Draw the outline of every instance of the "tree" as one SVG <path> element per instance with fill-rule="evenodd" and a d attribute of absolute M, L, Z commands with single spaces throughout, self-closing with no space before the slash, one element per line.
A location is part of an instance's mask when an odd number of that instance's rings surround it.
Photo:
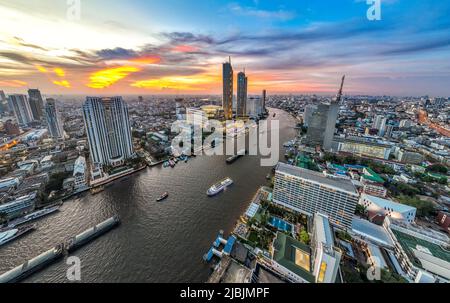
<path fill-rule="evenodd" d="M 417 210 L 417 215 L 421 217 L 428 216 L 432 214 L 435 210 L 434 204 L 431 202 L 419 199 L 420 198 L 407 196 L 401 195 L 403 196 L 398 197 L 398 200 L 403 204 L 405 204 L 416 208 Z"/>
<path fill-rule="evenodd" d="M 300 233 L 300 241 L 304 243 L 305 244 L 309 245 L 310 241 L 310 237 L 308 233 L 307 233 L 305 229 L 302 229 Z"/>
<path fill-rule="evenodd" d="M 355 213 L 361 215 L 365 215 L 367 208 L 364 206 L 360 204 L 357 204 L 356 207 Z"/>
<path fill-rule="evenodd" d="M 425 171 L 432 172 L 443 174 L 447 174 L 448 172 L 448 168 L 445 166 L 441 164 L 435 164 L 428 166 Z"/>

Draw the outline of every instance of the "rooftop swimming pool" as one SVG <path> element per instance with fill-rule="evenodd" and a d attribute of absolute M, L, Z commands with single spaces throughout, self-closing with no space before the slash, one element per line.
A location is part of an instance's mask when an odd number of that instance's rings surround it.
<path fill-rule="evenodd" d="M 285 221 L 279 218 L 273 217 L 272 216 L 269 220 L 269 224 L 277 228 L 278 230 L 283 231 L 291 232 L 292 230 L 292 225 Z"/>

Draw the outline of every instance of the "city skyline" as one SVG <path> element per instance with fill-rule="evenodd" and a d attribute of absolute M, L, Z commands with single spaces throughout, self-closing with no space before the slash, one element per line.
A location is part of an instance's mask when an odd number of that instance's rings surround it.
<path fill-rule="evenodd" d="M 133 1 L 128 4 L 107 5 L 105 1 L 81 1 L 80 20 L 67 19 L 67 2 L 41 1 L 34 2 L 1 0 L 0 5 L 2 16 L 0 38 L 0 88 L 8 93 L 24 93 L 29 88 L 39 88 L 43 94 L 92 95 L 205 94 L 221 94 L 221 63 L 231 55 L 236 70 L 246 69 L 250 80 L 248 86 L 249 94 L 259 94 L 265 88 L 272 94 L 291 93 L 335 94 L 335 85 L 341 74 L 348 74 L 347 94 L 382 94 L 412 96 L 418 95 L 449 96 L 450 92 L 449 43 L 450 28 L 447 20 L 450 4 L 437 1 L 382 1 L 381 21 L 369 21 L 366 16 L 368 5 L 363 1 L 348 0 L 335 3 L 328 1 L 287 1 L 283 3 L 267 1 L 198 1 L 194 9 L 182 1 L 175 0 L 164 3 L 148 3 L 144 1 Z"/>

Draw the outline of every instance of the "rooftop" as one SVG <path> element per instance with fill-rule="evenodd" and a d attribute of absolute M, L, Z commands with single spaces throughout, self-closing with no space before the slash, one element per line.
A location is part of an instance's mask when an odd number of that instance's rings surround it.
<path fill-rule="evenodd" d="M 315 279 L 311 272 L 311 263 L 310 256 L 311 252 L 310 247 L 281 232 L 277 232 L 277 237 L 274 243 L 274 248 L 273 259 L 279 264 L 309 282 L 313 283 Z"/>
<path fill-rule="evenodd" d="M 350 180 L 340 179 L 336 179 L 329 177 L 327 177 L 322 173 L 294 166 L 279 162 L 277 166 L 277 172 L 279 172 L 287 174 L 311 181 L 325 186 L 333 188 L 334 190 L 347 192 L 358 195 L 358 193 L 354 185 Z"/>
<path fill-rule="evenodd" d="M 379 226 L 368 221 L 357 217 L 354 217 L 352 221 L 352 231 L 360 235 L 377 243 L 392 247 L 393 243 L 390 237 L 386 231 L 382 226 Z"/>
<path fill-rule="evenodd" d="M 409 256 L 411 261 L 421 268 L 423 266 L 415 256 L 414 250 L 419 250 L 427 252 L 433 256 L 443 260 L 450 263 L 450 252 L 449 247 L 445 248 L 439 245 L 411 235 L 402 232 L 396 229 L 391 229 L 393 233 L 405 251 Z"/>
<path fill-rule="evenodd" d="M 368 200 L 382 208 L 391 208 L 398 212 L 402 212 L 415 211 L 416 209 L 417 208 L 411 206 L 395 202 L 391 200 L 384 199 L 379 197 L 373 196 L 366 194 L 362 194 L 362 198 L 368 199 Z"/>

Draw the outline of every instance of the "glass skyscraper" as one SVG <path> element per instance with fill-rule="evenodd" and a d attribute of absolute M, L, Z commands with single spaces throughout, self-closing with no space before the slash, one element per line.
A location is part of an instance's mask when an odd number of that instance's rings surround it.
<path fill-rule="evenodd" d="M 231 63 L 231 57 L 229 61 L 230 62 L 227 62 L 223 63 L 223 97 L 222 104 L 224 112 L 224 116 L 226 120 L 231 120 L 233 116 L 233 69 Z"/>

